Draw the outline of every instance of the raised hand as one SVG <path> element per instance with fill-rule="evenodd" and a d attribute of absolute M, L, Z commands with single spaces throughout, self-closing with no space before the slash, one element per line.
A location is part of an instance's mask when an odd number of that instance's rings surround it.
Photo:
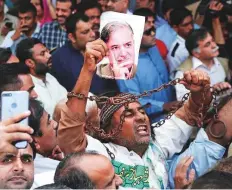
<path fill-rule="evenodd" d="M 119 65 L 115 57 L 113 52 L 109 53 L 112 55 L 110 55 L 111 57 L 113 62 L 112 65 L 112 70 L 114 74 L 115 79 L 116 78 L 125 79 L 129 78 L 129 74 L 130 74 L 129 70 L 126 66 L 125 68 L 124 65 Z"/>
<path fill-rule="evenodd" d="M 179 163 L 176 168 L 174 180 L 175 182 L 175 189 L 183 189 L 185 188 L 192 183 L 195 177 L 195 170 L 193 169 L 191 169 L 188 176 L 188 169 L 190 165 L 193 161 L 193 157 L 191 156 L 186 156 L 188 157 L 184 157 Z"/>
<path fill-rule="evenodd" d="M 11 142 L 20 141 L 25 141 L 32 142 L 33 140 L 31 136 L 32 132 L 33 134 L 33 129 L 28 126 L 18 123 L 17 123 L 30 115 L 30 111 L 23 113 L 4 121 L 0 122 L 0 140 L 1 138 L 0 145 L 0 152 L 13 152 L 17 151 L 17 148 L 11 144 L 13 143 Z"/>
<path fill-rule="evenodd" d="M 219 92 L 225 90 L 231 89 L 231 85 L 227 82 L 221 82 L 219 83 L 218 83 L 214 85 L 213 86 L 214 90 L 218 91 Z"/>
<path fill-rule="evenodd" d="M 186 89 L 190 90 L 190 92 L 199 92 L 205 90 L 205 89 L 210 87 L 210 79 L 207 73 L 204 72 L 199 70 L 190 70 L 192 71 L 187 71 L 184 73 L 184 77 L 182 81 L 179 83 L 184 85 Z"/>
<path fill-rule="evenodd" d="M 88 42 L 86 46 L 85 57 L 84 55 L 85 59 L 83 68 L 87 69 L 90 72 L 95 72 L 97 63 L 98 63 L 107 55 L 108 49 L 105 43 L 105 42 L 100 39 L 99 39 L 92 42 Z"/>

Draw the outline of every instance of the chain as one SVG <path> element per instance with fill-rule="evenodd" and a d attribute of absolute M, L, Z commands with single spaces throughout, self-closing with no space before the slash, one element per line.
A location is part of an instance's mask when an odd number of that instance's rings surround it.
<path fill-rule="evenodd" d="M 87 97 L 83 94 L 75 94 L 74 92 L 70 92 L 68 93 L 68 97 L 75 97 L 79 99 L 88 99 L 91 101 L 95 101 L 98 103 L 104 103 L 108 102 L 110 104 L 124 104 L 136 101 L 137 100 L 140 98 L 148 96 L 150 96 L 154 93 L 162 91 L 162 90 L 167 88 L 171 86 L 173 86 L 180 82 L 180 81 L 184 79 L 182 79 L 176 78 L 178 79 L 173 80 L 166 84 L 164 84 L 157 88 L 147 91 L 144 92 L 138 95 L 134 95 L 133 97 L 129 98 L 117 97 L 97 96 L 91 96 Z"/>
<path fill-rule="evenodd" d="M 181 102 L 179 104 L 176 109 L 175 109 L 168 113 L 166 117 L 158 122 L 154 125 L 152 125 L 153 128 L 157 128 L 162 126 L 165 122 L 167 120 L 171 118 L 180 107 L 182 107 L 186 100 L 188 100 L 190 93 L 186 93 L 182 98 Z"/>
<path fill-rule="evenodd" d="M 92 128 L 98 135 L 101 139 L 111 139 L 117 137 L 117 136 L 122 129 L 123 124 L 125 119 L 125 112 L 127 108 L 128 110 L 128 104 L 136 101 L 140 98 L 150 96 L 154 93 L 159 92 L 171 86 L 174 86 L 184 79 L 182 79 L 178 78 L 173 80 L 168 83 L 164 84 L 157 88 L 150 90 L 144 92 L 138 95 L 135 95 L 129 98 L 117 97 L 97 96 L 93 96 L 85 97 L 85 95 L 81 94 L 75 94 L 74 92 L 70 92 L 68 93 L 68 97 L 75 97 L 79 99 L 87 99 L 91 101 L 95 101 L 99 104 L 103 104 L 107 103 L 116 105 L 117 104 L 124 104 L 125 108 L 124 112 L 121 114 L 120 118 L 120 122 L 117 128 L 112 129 L 109 133 L 107 133 L 102 129 L 101 128 L 94 125 L 93 124 Z M 167 120 L 171 118 L 179 108 L 183 106 L 186 100 L 188 100 L 190 93 L 186 93 L 182 98 L 182 99 L 176 109 L 173 110 L 167 114 L 164 119 L 161 120 L 154 125 L 152 125 L 152 128 L 157 128 L 162 126 L 165 122 Z M 213 92 L 213 106 L 216 112 L 215 116 L 213 117 L 218 117 L 217 113 L 216 92 Z M 203 119 L 203 114 L 199 112 L 199 117 L 202 121 Z M 202 109 L 203 111 L 204 105 L 202 103 L 201 111 Z M 204 96 L 203 99 L 205 98 Z M 152 132 L 153 134 L 153 129 Z"/>
<path fill-rule="evenodd" d="M 218 118 L 218 107 L 217 109 L 218 103 L 216 102 L 217 98 L 216 100 L 217 94 L 217 92 L 215 91 L 213 91 L 212 96 L 212 103 L 213 101 L 212 105 L 215 112 L 214 117 L 215 120 L 219 119 Z"/>

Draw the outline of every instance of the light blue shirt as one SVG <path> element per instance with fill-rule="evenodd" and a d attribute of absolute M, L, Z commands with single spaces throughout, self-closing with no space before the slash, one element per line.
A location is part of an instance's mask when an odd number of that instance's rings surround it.
<path fill-rule="evenodd" d="M 134 94 L 139 94 L 145 91 L 153 89 L 159 87 L 163 84 L 169 82 L 169 78 L 167 69 L 163 60 L 162 59 L 156 46 L 151 48 L 145 53 L 140 53 L 138 63 L 136 74 L 134 78 L 129 80 L 117 80 L 117 83 L 121 92 L 128 92 Z M 145 110 L 151 119 L 152 117 L 152 122 L 158 121 L 164 117 L 163 110 L 163 105 L 164 103 L 172 101 L 174 96 L 173 89 L 169 88 L 156 93 L 154 93 L 150 96 L 141 98 L 139 101 L 143 105 L 149 104 L 150 102 L 151 106 Z"/>
<path fill-rule="evenodd" d="M 155 27 L 158 28 L 163 25 L 168 23 L 167 22 L 167 21 L 161 17 L 157 15 L 156 18 L 155 23 Z"/>
<path fill-rule="evenodd" d="M 166 23 L 162 25 L 156 29 L 156 38 L 164 42 L 168 50 L 169 50 L 172 44 L 175 40 L 177 36 L 176 30 L 175 32 L 172 27 L 166 22 Z"/>
<path fill-rule="evenodd" d="M 217 162 L 222 158 L 224 154 L 226 149 L 222 146 L 214 142 L 210 141 L 206 133 L 202 127 L 198 133 L 196 139 L 191 143 L 189 147 L 185 152 L 180 155 L 174 155 L 171 162 L 170 166 L 169 175 L 169 183 L 171 188 L 174 188 L 175 186 L 174 182 L 175 170 L 180 160 L 184 157 L 188 156 L 192 156 L 195 158 L 194 159 L 189 169 L 194 169 L 195 171 L 195 178 L 197 178 L 201 176 L 216 165 Z"/>
<path fill-rule="evenodd" d="M 172 43 L 176 40 L 177 36 L 177 35 L 176 31 L 167 23 L 167 20 L 165 24 L 162 20 L 162 24 L 163 23 L 160 27 L 157 27 L 156 32 L 156 38 L 164 42 L 168 50 L 170 50 Z M 194 29 L 198 29 L 200 28 L 199 25 L 195 24 L 194 25 Z"/>

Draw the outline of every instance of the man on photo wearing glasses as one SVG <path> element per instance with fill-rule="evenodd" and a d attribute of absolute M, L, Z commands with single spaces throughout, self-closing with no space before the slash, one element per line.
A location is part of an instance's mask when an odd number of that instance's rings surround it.
<path fill-rule="evenodd" d="M 140 50 L 139 58 L 136 73 L 134 78 L 130 80 L 118 80 L 117 82 L 119 86 L 121 92 L 128 92 L 134 94 L 140 94 L 140 93 L 160 86 L 165 83 L 169 82 L 168 71 L 156 45 L 155 33 L 155 29 L 154 24 L 150 24 L 148 17 L 146 14 L 147 11 L 142 11 L 136 15 L 145 16 L 145 23 L 144 32 L 141 43 Z M 151 96 L 140 99 L 140 103 L 143 105 L 149 104 L 151 106 L 145 110 L 150 118 L 152 123 L 157 121 L 164 117 L 165 113 L 170 111 L 176 106 L 178 102 L 173 101 L 174 94 L 171 87 L 158 93 L 155 93 Z"/>
<path fill-rule="evenodd" d="M 101 33 L 101 38 L 106 44 L 109 49 L 109 53 L 108 57 L 109 63 L 106 62 L 108 61 L 103 61 L 103 62 L 100 66 L 97 73 L 101 76 L 103 77 L 117 79 L 128 79 L 133 78 L 136 69 L 135 60 L 134 36 L 134 35 L 133 31 L 130 25 L 126 23 L 115 21 L 116 22 L 111 22 L 105 25 L 102 30 Z"/>

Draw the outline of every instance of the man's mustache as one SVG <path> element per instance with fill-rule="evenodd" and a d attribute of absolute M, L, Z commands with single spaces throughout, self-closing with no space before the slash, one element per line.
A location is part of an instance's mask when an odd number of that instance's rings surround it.
<path fill-rule="evenodd" d="M 220 48 L 217 46 L 211 51 L 214 53 Z"/>
<path fill-rule="evenodd" d="M 57 18 L 61 18 L 66 19 L 66 17 L 64 16 L 57 16 Z"/>

